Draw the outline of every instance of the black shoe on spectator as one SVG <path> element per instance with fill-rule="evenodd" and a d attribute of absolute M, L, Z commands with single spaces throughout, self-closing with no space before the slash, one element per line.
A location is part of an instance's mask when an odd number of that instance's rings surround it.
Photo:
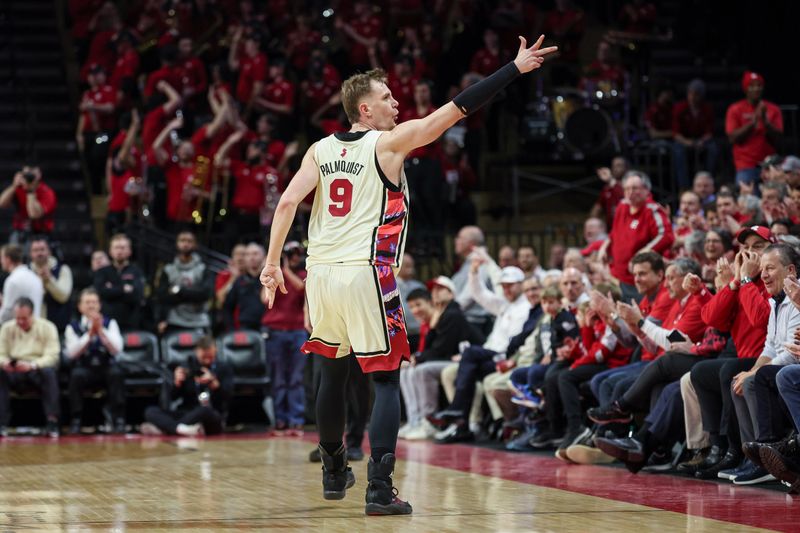
<path fill-rule="evenodd" d="M 413 513 L 410 503 L 398 499 L 398 490 L 393 486 L 392 475 L 396 459 L 394 454 L 385 454 L 379 463 L 375 463 L 371 456 L 368 465 L 368 484 L 366 492 L 366 500 L 365 513 L 370 516 L 391 515 L 405 515 Z"/>
<path fill-rule="evenodd" d="M 734 485 L 753 485 L 775 480 L 776 478 L 764 468 L 755 464 L 751 461 L 747 461 L 747 468 L 742 468 L 741 472 L 733 480 Z"/>
<path fill-rule="evenodd" d="M 363 450 L 359 447 L 352 447 L 347 449 L 347 457 L 349 461 L 360 461 L 364 459 L 364 454 Z"/>
<path fill-rule="evenodd" d="M 695 472 L 709 468 L 714 466 L 721 461 L 725 454 L 721 448 L 717 445 L 713 445 L 708 451 L 705 458 L 696 466 Z"/>
<path fill-rule="evenodd" d="M 466 442 L 474 440 L 474 435 L 470 430 L 468 424 L 454 424 L 449 425 L 446 429 L 438 432 L 434 437 L 434 441 L 439 444 L 445 444 L 462 442 Z"/>
<path fill-rule="evenodd" d="M 313 463 L 318 463 L 322 461 L 319 449 L 320 448 L 316 448 L 310 452 L 309 455 L 309 461 Z"/>
<path fill-rule="evenodd" d="M 768 445 L 763 447 L 760 452 L 762 461 L 767 471 L 790 487 L 790 493 L 798 493 L 800 490 L 800 443 L 797 443 L 797 437 L 793 436 L 790 440 L 786 439 L 781 442 L 784 446 L 772 445 Z"/>
<path fill-rule="evenodd" d="M 58 438 L 60 435 L 60 429 L 57 421 L 48 420 L 45 429 L 45 433 L 51 438 Z"/>
<path fill-rule="evenodd" d="M 625 438 L 609 439 L 602 437 L 595 438 L 595 444 L 600 450 L 624 463 L 627 469 L 632 473 L 636 473 L 644 467 L 646 463 L 646 459 L 643 444 L 634 438 Z"/>
<path fill-rule="evenodd" d="M 677 465 L 676 470 L 681 473 L 691 475 L 693 476 L 699 466 L 706 458 L 710 450 L 710 446 L 705 448 L 694 450 L 691 456 L 688 460 L 682 462 Z"/>
<path fill-rule="evenodd" d="M 592 434 L 591 430 L 581 424 L 580 426 L 570 429 L 567 433 L 564 438 L 558 446 L 558 450 L 566 450 L 567 448 L 584 440 Z"/>
<path fill-rule="evenodd" d="M 355 482 L 355 478 L 350 467 L 348 466 L 346 452 L 343 444 L 334 454 L 330 455 L 319 445 L 320 454 L 323 465 L 323 498 L 327 500 L 340 500 L 344 498 L 346 494 L 346 489 L 351 488 Z"/>
<path fill-rule="evenodd" d="M 81 420 L 79 419 L 73 419 L 70 424 L 69 433 L 72 435 L 77 435 L 81 434 Z"/>
<path fill-rule="evenodd" d="M 742 450 L 746 458 L 759 467 L 763 467 L 762 461 L 760 455 L 760 451 L 762 447 L 771 444 L 779 444 L 777 443 L 765 443 L 755 441 L 743 443 Z"/>
<path fill-rule="evenodd" d="M 668 452 L 664 451 L 656 451 L 651 454 L 642 470 L 648 472 L 665 472 L 671 470 L 673 467 L 672 455 Z"/>
<path fill-rule="evenodd" d="M 556 433 L 550 430 L 546 430 L 533 438 L 528 442 L 531 446 L 538 449 L 558 447 L 564 438 L 562 434 Z"/>
<path fill-rule="evenodd" d="M 718 478 L 718 473 L 721 471 L 736 468 L 741 463 L 743 455 L 737 450 L 728 450 L 728 451 L 719 462 L 707 468 L 700 469 L 695 473 L 695 477 L 699 479 L 713 479 Z"/>
<path fill-rule="evenodd" d="M 615 401 L 610 406 L 604 407 L 598 407 L 592 408 L 587 411 L 587 416 L 594 422 L 601 425 L 612 423 L 626 423 L 632 420 L 632 414 L 622 409 L 617 401 Z"/>

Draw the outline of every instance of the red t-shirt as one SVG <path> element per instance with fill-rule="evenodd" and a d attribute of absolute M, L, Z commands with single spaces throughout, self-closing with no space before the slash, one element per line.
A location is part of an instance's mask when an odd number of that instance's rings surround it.
<path fill-rule="evenodd" d="M 115 65 L 115 54 L 111 43 L 116 32 L 113 30 L 107 30 L 96 33 L 92 39 L 86 61 L 83 64 L 80 75 L 81 81 L 87 81 L 89 70 L 92 64 L 97 64 L 103 67 L 106 73 L 111 73 Z"/>
<path fill-rule="evenodd" d="M 253 167 L 238 161 L 232 161 L 230 171 L 235 180 L 235 189 L 231 204 L 232 208 L 255 214 L 264 206 L 266 187 L 274 185 L 276 195 L 282 190 L 280 177 L 275 169 L 268 165 L 260 165 Z"/>
<path fill-rule="evenodd" d="M 666 286 L 662 283 L 652 302 L 646 294 L 639 304 L 639 307 L 644 317 L 650 317 L 663 323 L 672 307 L 674 300 L 670 295 Z"/>
<path fill-rule="evenodd" d="M 194 96 L 203 97 L 207 87 L 207 76 L 205 68 L 202 62 L 196 57 L 189 57 L 183 61 L 176 67 L 180 78 L 180 85 L 181 89 L 191 88 L 194 92 Z"/>
<path fill-rule="evenodd" d="M 629 262 L 638 251 L 646 246 L 657 253 L 662 254 L 669 249 L 674 240 L 672 225 L 667 214 L 661 206 L 650 199 L 636 213 L 632 213 L 630 204 L 623 200 L 617 209 L 609 237 L 611 241 L 610 249 L 611 261 L 610 269 L 613 276 L 623 283 L 633 284 L 633 277 L 628 268 Z"/>
<path fill-rule="evenodd" d="M 31 230 L 36 233 L 51 233 L 54 225 L 53 214 L 57 205 L 57 199 L 53 189 L 41 182 L 35 191 L 35 195 L 43 210 L 43 216 L 36 220 L 30 220 L 27 210 L 27 189 L 21 186 L 15 189 L 15 196 L 17 207 L 16 211 L 13 216 L 12 225 L 15 230 Z"/>
<path fill-rule="evenodd" d="M 294 86 L 288 80 L 281 80 L 279 81 L 274 81 L 266 85 L 265 86 L 262 92 L 262 98 L 272 103 L 280 105 L 286 105 L 293 109 L 294 105 Z"/>
<path fill-rule="evenodd" d="M 375 16 L 368 16 L 363 19 L 353 19 L 351 22 L 352 27 L 363 39 L 378 39 L 381 35 L 381 23 L 379 18 Z M 348 43 L 350 63 L 351 66 L 361 66 L 369 64 L 369 58 L 367 48 L 355 40 L 349 39 Z"/>
<path fill-rule="evenodd" d="M 111 76 L 108 83 L 117 91 L 122 89 L 123 81 L 127 79 L 134 79 L 138 73 L 139 67 L 139 58 L 137 53 L 133 48 L 117 58 Z"/>
<path fill-rule="evenodd" d="M 330 83 L 323 79 L 316 81 L 304 83 L 302 92 L 307 103 L 307 111 L 312 114 L 326 104 L 327 104 L 331 97 L 338 89 L 338 85 Z"/>
<path fill-rule="evenodd" d="M 577 61 L 580 41 L 585 29 L 585 20 L 584 13 L 575 9 L 568 9 L 561 11 L 554 9 L 547 14 L 544 25 L 543 34 L 553 36 L 557 34 L 563 34 L 559 41 L 559 50 L 562 60 L 572 62 Z"/>
<path fill-rule="evenodd" d="M 500 63 L 499 50 L 498 54 L 494 54 L 486 48 L 482 48 L 475 53 L 472 58 L 470 64 L 470 71 L 478 73 L 484 76 L 488 76 L 492 74 L 500 68 Z"/>
<path fill-rule="evenodd" d="M 645 124 L 649 127 L 661 131 L 672 130 L 673 105 L 662 105 L 657 102 L 655 102 L 649 106 L 645 114 Z"/>
<path fill-rule="evenodd" d="M 694 114 L 689 106 L 688 101 L 684 100 L 675 105 L 673 109 L 672 122 L 672 130 L 675 135 L 679 134 L 689 139 L 696 140 L 706 135 L 711 135 L 713 132 L 714 113 L 711 104 L 703 102 L 696 115 Z"/>
<path fill-rule="evenodd" d="M 145 150 L 149 150 L 158 135 L 167 125 L 171 119 L 167 114 L 163 106 L 159 106 L 146 114 L 142 123 L 142 133 L 141 131 L 142 144 Z"/>
<path fill-rule="evenodd" d="M 231 132 L 230 126 L 225 126 L 219 129 L 215 136 L 210 138 L 207 136 L 208 128 L 208 124 L 204 124 L 191 136 L 191 141 L 195 149 L 195 154 L 198 156 L 213 157 L 225 141 L 228 136 Z"/>
<path fill-rule="evenodd" d="M 733 156 L 736 170 L 755 168 L 766 156 L 776 153 L 776 149 L 768 141 L 766 135 L 766 128 L 760 118 L 755 128 L 743 141 L 733 144 Z M 748 100 L 744 99 L 729 106 L 726 115 L 725 129 L 728 134 L 752 121 L 755 113 L 755 108 Z M 772 103 L 764 101 L 767 109 L 767 119 L 778 131 L 783 131 L 783 120 L 780 108 Z"/>
<path fill-rule="evenodd" d="M 287 38 L 288 44 L 292 51 L 290 58 L 291 63 L 298 72 L 304 72 L 308 65 L 308 61 L 312 51 L 321 41 L 321 34 L 314 30 L 308 30 L 304 32 L 296 30 L 288 34 Z"/>
<path fill-rule="evenodd" d="M 267 309 L 262 318 L 262 324 L 270 328 L 283 331 L 300 330 L 304 330 L 304 314 L 303 310 L 305 301 L 305 290 L 295 288 L 293 284 L 287 281 L 285 285 L 288 294 L 282 294 L 276 298 L 272 309 Z M 294 273 L 305 281 L 307 274 L 305 270 L 300 270 Z"/>
<path fill-rule="evenodd" d="M 621 182 L 615 182 L 614 185 L 605 184 L 601 190 L 597 203 L 601 206 L 605 214 L 606 224 L 608 228 L 612 228 L 612 226 L 617 207 L 624 198 L 624 192 Z"/>
<path fill-rule="evenodd" d="M 276 168 L 283 157 L 286 147 L 285 143 L 278 139 L 272 139 L 267 142 L 267 147 L 265 157 L 267 164 Z M 249 143 L 259 138 L 256 132 L 250 130 L 238 144 L 239 147 L 235 146 L 231 151 L 231 155 L 235 150 L 238 154 Z"/>
<path fill-rule="evenodd" d="M 176 67 L 164 66 L 148 75 L 143 94 L 145 98 L 149 98 L 156 90 L 156 85 L 162 80 L 167 82 L 171 87 L 180 92 L 182 85 L 180 72 Z"/>
<path fill-rule="evenodd" d="M 183 195 L 184 188 L 194 177 L 194 164 L 188 167 L 184 167 L 174 162 L 170 161 L 165 165 L 164 169 L 167 185 L 167 218 L 173 221 L 186 221 L 190 220 L 190 210 L 187 206 L 181 207 L 184 202 Z"/>
<path fill-rule="evenodd" d="M 414 99 L 414 91 L 418 78 L 412 76 L 404 80 L 399 78 L 393 74 L 388 75 L 388 81 L 387 85 L 391 92 L 393 97 L 398 103 L 398 108 L 401 113 L 405 110 L 415 106 Z"/>
<path fill-rule="evenodd" d="M 84 131 L 94 133 L 103 131 L 110 132 L 116 130 L 116 116 L 113 109 L 111 113 L 104 113 L 96 111 L 85 111 L 81 113 L 84 119 Z M 96 89 L 88 89 L 83 93 L 82 101 L 90 100 L 97 104 L 109 104 L 116 105 L 116 91 L 109 85 L 105 85 Z"/>
<path fill-rule="evenodd" d="M 615 63 L 605 63 L 595 60 L 589 66 L 586 71 L 585 79 L 595 83 L 605 82 L 609 82 L 616 88 L 621 88 L 624 86 L 625 70 Z M 585 85 L 584 81 L 581 86 Z"/>
<path fill-rule="evenodd" d="M 236 88 L 236 99 L 245 104 L 250 101 L 252 94 L 255 82 L 265 80 L 267 73 L 267 68 L 268 64 L 265 54 L 260 53 L 253 57 L 249 57 L 243 54 L 240 59 L 239 76 Z"/>

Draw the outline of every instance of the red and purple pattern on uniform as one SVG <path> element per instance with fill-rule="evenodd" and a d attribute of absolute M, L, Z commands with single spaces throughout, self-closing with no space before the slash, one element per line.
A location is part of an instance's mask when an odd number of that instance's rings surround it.
<path fill-rule="evenodd" d="M 410 360 L 410 349 L 407 336 L 406 325 L 399 292 L 392 266 L 385 265 L 375 265 L 375 270 L 385 313 L 385 324 L 388 337 L 388 353 L 380 354 L 364 354 L 367 356 L 361 356 L 357 353 L 358 360 L 364 372 L 385 371 L 392 371 L 399 367 L 401 360 Z"/>
<path fill-rule="evenodd" d="M 371 262 L 377 266 L 389 266 L 398 267 L 402 253 L 405 237 L 407 213 L 407 202 L 404 193 L 400 191 L 396 192 L 387 190 L 384 200 L 384 207 L 381 225 L 375 229 Z"/>

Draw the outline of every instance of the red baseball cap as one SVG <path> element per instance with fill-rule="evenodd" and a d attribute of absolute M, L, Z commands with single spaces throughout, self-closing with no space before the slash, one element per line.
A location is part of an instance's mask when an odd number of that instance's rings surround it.
<path fill-rule="evenodd" d="M 746 92 L 749 87 L 751 83 L 758 81 L 764 86 L 765 81 L 763 76 L 757 72 L 751 71 L 745 71 L 743 75 L 742 82 L 742 89 Z"/>
<path fill-rule="evenodd" d="M 756 235 L 765 240 L 771 243 L 779 242 L 777 240 L 769 228 L 764 226 L 754 225 L 755 226 L 744 227 L 738 232 L 736 237 L 737 241 L 743 244 L 747 237 L 751 235 Z"/>

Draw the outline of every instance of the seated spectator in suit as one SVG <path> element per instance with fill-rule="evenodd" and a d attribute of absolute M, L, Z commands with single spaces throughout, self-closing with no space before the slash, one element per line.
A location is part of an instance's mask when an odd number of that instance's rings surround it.
<path fill-rule="evenodd" d="M 58 332 L 52 322 L 35 316 L 33 301 L 22 296 L 13 306 L 14 318 L 4 323 L 0 329 L 0 398 L 0 436 L 7 436 L 6 427 L 10 420 L 10 390 L 28 388 L 32 386 L 41 390 L 43 406 L 47 422 L 45 431 L 50 437 L 57 438 L 59 434 L 59 391 L 57 370 L 60 347 Z"/>
<path fill-rule="evenodd" d="M 138 330 L 141 326 L 141 313 L 145 282 L 144 275 L 139 267 L 129 261 L 132 253 L 130 239 L 124 234 L 117 234 L 111 238 L 109 246 L 109 254 L 111 258 L 111 264 L 95 271 L 93 280 L 93 284 L 100 297 L 102 307 L 106 315 L 116 320 L 121 330 L 125 331 Z"/>
<path fill-rule="evenodd" d="M 212 272 L 203 262 L 200 256 L 195 252 L 197 243 L 195 235 L 188 231 L 182 231 L 177 236 L 176 243 L 177 253 L 173 262 L 164 266 L 157 287 L 157 293 L 160 305 L 159 314 L 158 333 L 163 335 L 168 332 L 185 330 L 206 331 L 210 328 L 209 302 L 213 295 L 214 276 Z"/>
<path fill-rule="evenodd" d="M 230 331 L 241 329 L 260 330 L 262 318 L 266 309 L 265 305 L 261 300 L 261 284 L 259 280 L 259 276 L 264 264 L 265 250 L 260 244 L 251 243 L 246 247 L 245 256 L 245 269 L 235 280 L 224 301 L 223 310 L 223 316 L 226 329 Z"/>
<path fill-rule="evenodd" d="M 63 330 L 70 321 L 72 311 L 69 302 L 73 287 L 73 279 L 70 267 L 53 256 L 47 240 L 43 238 L 34 238 L 30 244 L 30 254 L 31 262 L 29 266 L 32 271 L 40 277 L 44 290 L 44 298 L 42 310 L 42 316 L 54 323 L 59 331 Z"/>
<path fill-rule="evenodd" d="M 81 317 L 67 326 L 64 333 L 65 343 L 65 354 L 72 367 L 69 380 L 70 418 L 70 433 L 77 434 L 81 432 L 81 418 L 83 406 L 83 393 L 89 388 L 100 386 L 108 389 L 108 405 L 115 433 L 125 433 L 125 416 L 124 375 L 122 370 L 115 362 L 115 358 L 123 349 L 123 340 L 117 321 L 102 314 L 99 296 L 93 287 L 82 290 L 79 297 L 78 308 Z"/>
<path fill-rule="evenodd" d="M 199 340 L 195 349 L 195 355 L 189 357 L 185 365 L 178 366 L 173 369 L 173 380 L 170 386 L 173 403 L 178 402 L 177 408 L 167 411 L 159 407 L 153 406 L 147 408 L 144 415 L 146 422 L 141 425 L 140 430 L 145 435 L 168 435 L 197 436 L 218 434 L 223 432 L 229 403 L 233 390 L 233 369 L 228 363 L 217 360 L 217 351 L 214 339 L 207 336 Z"/>
<path fill-rule="evenodd" d="M 3 285 L 2 298 L 2 306 L 0 306 L 0 322 L 4 323 L 14 318 L 15 314 L 14 306 L 20 298 L 27 298 L 33 303 L 34 316 L 41 317 L 41 309 L 44 297 L 44 290 L 41 279 L 23 263 L 23 249 L 18 245 L 10 244 L 0 248 L 0 263 L 4 272 L 9 273 Z"/>

